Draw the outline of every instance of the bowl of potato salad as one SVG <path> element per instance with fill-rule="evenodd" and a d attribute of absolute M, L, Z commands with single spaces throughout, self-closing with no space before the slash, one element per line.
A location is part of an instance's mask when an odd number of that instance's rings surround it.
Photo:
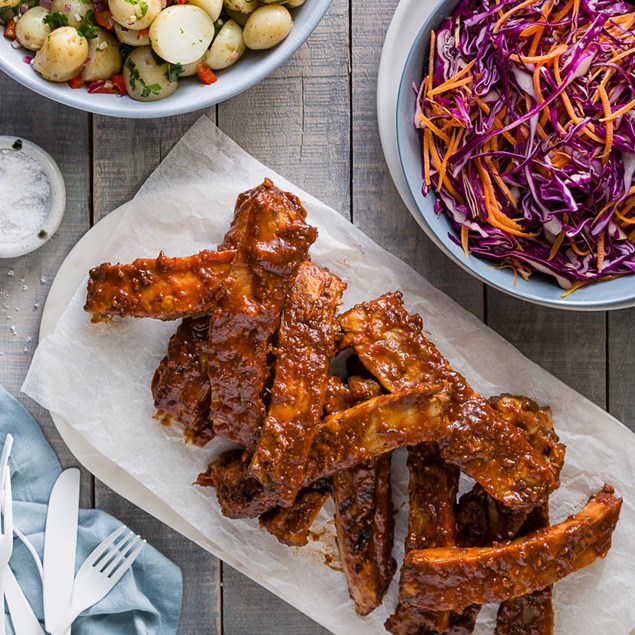
<path fill-rule="evenodd" d="M 0 69 L 27 87 L 44 96 L 67 105 L 98 114 L 132 118 L 162 117 L 201 109 L 226 100 L 256 84 L 278 67 L 300 47 L 324 16 L 331 0 L 0 0 Z"/>

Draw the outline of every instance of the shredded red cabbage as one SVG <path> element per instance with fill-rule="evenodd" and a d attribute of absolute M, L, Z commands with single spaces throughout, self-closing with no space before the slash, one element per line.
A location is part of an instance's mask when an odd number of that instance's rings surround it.
<path fill-rule="evenodd" d="M 635 9 L 627 3 L 609 0 L 500 0 L 463 0 L 452 17 L 445 21 L 432 39 L 431 65 L 418 92 L 415 125 L 421 130 L 424 160 L 424 194 L 437 189 L 436 212 L 447 214 L 458 234 L 449 237 L 473 253 L 511 267 L 526 277 L 534 270 L 553 276 L 565 290 L 591 281 L 635 272 Z"/>

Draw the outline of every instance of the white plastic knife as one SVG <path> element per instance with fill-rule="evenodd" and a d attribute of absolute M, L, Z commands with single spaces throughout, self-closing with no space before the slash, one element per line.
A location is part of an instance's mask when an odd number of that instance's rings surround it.
<path fill-rule="evenodd" d="M 5 585 L 4 592 L 14 631 L 16 635 L 46 635 L 33 611 L 23 591 L 10 568 L 7 568 L 5 576 Z"/>
<path fill-rule="evenodd" d="M 71 600 L 75 569 L 79 499 L 80 473 L 76 467 L 63 471 L 55 483 L 50 496 L 45 531 L 43 566 L 43 601 L 46 630 L 51 633 L 65 616 Z"/>

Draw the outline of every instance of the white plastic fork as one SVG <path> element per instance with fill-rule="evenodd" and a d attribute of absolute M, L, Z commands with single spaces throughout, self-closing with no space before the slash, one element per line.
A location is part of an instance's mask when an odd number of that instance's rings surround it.
<path fill-rule="evenodd" d="M 75 578 L 73 588 L 70 605 L 65 617 L 59 625 L 53 631 L 52 635 L 63 635 L 82 612 L 95 604 L 108 594 L 128 570 L 141 552 L 146 543 L 146 541 L 123 525 L 107 537 L 87 558 L 80 568 Z"/>
<path fill-rule="evenodd" d="M 8 462 L 13 442 L 13 438 L 10 434 L 6 437 L 0 461 L 0 513 L 2 521 L 0 528 L 0 604 L 2 608 L 0 619 L 0 635 L 5 635 L 6 631 L 4 613 L 4 579 L 6 570 L 13 551 L 13 520 L 12 497 L 10 470 Z"/>

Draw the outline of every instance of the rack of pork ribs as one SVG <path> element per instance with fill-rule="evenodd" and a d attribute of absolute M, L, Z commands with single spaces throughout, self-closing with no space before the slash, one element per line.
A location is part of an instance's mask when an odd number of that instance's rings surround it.
<path fill-rule="evenodd" d="M 507 395 L 487 399 L 479 395 L 424 335 L 421 318 L 406 311 L 400 293 L 389 293 L 337 315 L 346 283 L 309 260 L 309 248 L 318 236 L 297 196 L 280 191 L 266 178 L 263 184 L 238 196 L 231 227 L 219 248 L 183 258 L 142 259 L 126 265 L 103 264 L 91 270 L 85 309 L 98 321 L 120 315 L 182 321 L 169 341 L 167 353 L 153 377 L 152 392 L 159 414 L 182 427 L 186 440 L 203 447 L 217 435 L 239 446 L 221 455 L 195 483 L 215 488 L 222 513 L 229 518 L 259 518 L 260 525 L 285 545 L 307 545 L 310 527 L 328 497 L 335 499 L 335 525 L 341 562 L 357 612 L 364 616 L 380 605 L 397 566 L 392 557 L 394 518 L 390 484 L 391 452 L 407 446 L 409 478 L 409 517 L 398 604 L 385 626 L 394 635 L 471 634 L 482 603 L 499 603 L 496 635 L 553 633 L 552 584 L 607 554 L 622 502 L 607 484 L 578 513 L 553 526 L 549 524 L 548 497 L 558 487 L 565 451 L 553 429 L 550 411 L 527 398 Z M 346 377 L 331 374 L 333 357 L 348 355 Z M 476 485 L 457 499 L 460 472 L 472 478 Z"/>

